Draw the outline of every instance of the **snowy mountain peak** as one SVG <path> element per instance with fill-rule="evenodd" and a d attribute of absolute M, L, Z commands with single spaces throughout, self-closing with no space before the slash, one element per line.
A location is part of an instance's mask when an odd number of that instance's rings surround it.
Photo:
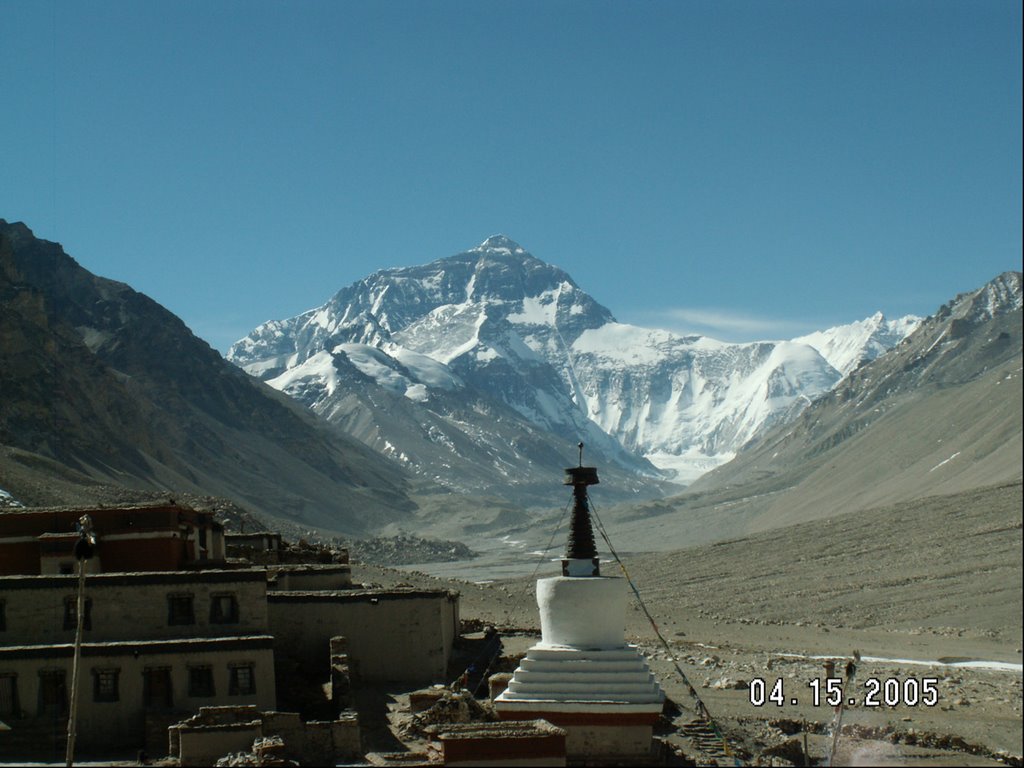
<path fill-rule="evenodd" d="M 490 251 L 503 251 L 512 254 L 526 254 L 527 252 L 517 243 L 503 234 L 496 234 L 489 237 L 479 245 L 471 250 L 477 252 Z"/>
<path fill-rule="evenodd" d="M 327 304 L 291 319 L 265 324 L 232 347 L 228 358 L 253 374 L 337 420 L 366 425 L 372 417 L 352 415 L 345 391 L 373 385 L 427 410 L 460 440 L 482 445 L 490 427 L 468 426 L 461 403 L 489 403 L 558 441 L 568 434 L 589 443 L 603 460 L 645 475 L 655 471 L 649 461 L 686 482 L 730 458 L 739 447 L 772 423 L 791 417 L 809 402 L 829 391 L 846 372 L 890 348 L 910 331 L 919 318 L 890 321 L 881 314 L 790 342 L 734 344 L 623 325 L 575 283 L 567 272 L 536 258 L 504 234 L 495 234 L 473 248 L 422 265 L 381 270 L 339 291 Z M 367 427 L 365 438 L 379 449 L 402 441 L 397 435 L 387 438 Z"/>
<path fill-rule="evenodd" d="M 911 333 L 921 323 L 921 318 L 911 315 L 888 321 L 881 311 L 863 320 L 819 331 L 794 339 L 815 348 L 832 366 L 844 376 L 863 363 L 881 355 Z"/>
<path fill-rule="evenodd" d="M 979 322 L 991 319 L 997 316 L 1021 309 L 1024 298 L 1022 294 L 1022 273 L 1009 271 L 998 276 L 975 291 L 957 296 L 949 306 L 953 317 Z"/>

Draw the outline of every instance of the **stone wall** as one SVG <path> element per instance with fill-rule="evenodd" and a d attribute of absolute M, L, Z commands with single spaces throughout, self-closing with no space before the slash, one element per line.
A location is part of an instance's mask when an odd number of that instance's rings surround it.
<path fill-rule="evenodd" d="M 138 640 L 261 634 L 268 630 L 265 571 L 254 570 L 213 570 L 190 572 L 173 572 L 102 574 L 86 577 L 85 596 L 90 603 L 89 620 L 83 635 L 84 642 L 105 642 L 130 638 Z M 77 594 L 77 576 L 0 576 L 0 598 L 5 604 L 5 627 L 0 633 L 0 644 L 11 645 L 45 642 L 73 642 L 75 634 L 74 623 L 67 627 L 65 620 L 66 600 L 75 601 Z M 169 596 L 192 596 L 193 623 L 171 623 Z M 220 595 L 232 595 L 237 603 L 237 620 L 217 621 L 211 610 L 213 598 Z"/>
<path fill-rule="evenodd" d="M 225 703 L 254 705 L 271 710 L 276 702 L 272 638 L 267 635 L 239 638 L 84 644 L 80 672 L 77 744 L 83 750 L 137 749 L 146 746 L 146 713 L 195 712 L 205 705 Z M 15 675 L 20 711 L 16 717 L 4 717 L 12 731 L 0 732 L 0 754 L 14 756 L 4 745 L 18 743 L 18 732 L 58 720 L 66 724 L 72 678 L 73 648 L 69 645 L 0 648 L 0 675 Z M 166 669 L 170 687 L 169 701 L 156 702 L 147 687 L 147 674 L 156 669 Z M 40 687 L 63 675 L 63 701 L 49 710 L 44 707 Z M 232 666 L 242 665 L 252 672 L 253 692 L 231 691 Z M 209 667 L 213 688 L 207 691 L 190 690 L 190 667 Z M 98 688 L 97 675 L 102 672 L 115 675 L 114 696 L 104 695 Z M 166 733 L 160 742 L 166 746 Z"/>
<path fill-rule="evenodd" d="M 338 564 L 322 565 L 310 564 L 308 565 L 283 565 L 269 569 L 274 579 L 271 584 L 271 589 L 286 591 L 332 591 L 348 589 L 352 586 L 350 564 Z"/>
<path fill-rule="evenodd" d="M 254 708 L 218 707 L 203 707 L 198 714 L 168 729 L 170 756 L 178 758 L 182 765 L 211 765 L 219 758 L 233 752 L 249 752 L 257 740 L 278 737 L 284 746 L 274 750 L 276 756 L 297 761 L 303 765 L 330 765 L 362 757 L 357 715 L 351 711 L 343 713 L 335 720 L 303 722 L 297 713 L 258 711 Z"/>
<path fill-rule="evenodd" d="M 310 673 L 327 677 L 330 671 L 330 639 L 336 636 L 346 636 L 349 665 L 354 678 L 372 681 L 440 682 L 446 679 L 448 661 L 458 628 L 458 593 L 446 591 L 392 590 L 351 590 L 346 592 L 271 592 L 267 595 L 271 633 L 275 636 L 275 652 L 301 660 Z"/>

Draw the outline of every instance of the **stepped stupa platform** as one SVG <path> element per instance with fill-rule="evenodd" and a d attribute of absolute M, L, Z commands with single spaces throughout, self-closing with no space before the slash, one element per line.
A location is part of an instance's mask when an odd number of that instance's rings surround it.
<path fill-rule="evenodd" d="M 637 648 L 624 642 L 627 590 L 626 580 L 601 576 L 587 500 L 587 487 L 598 482 L 596 468 L 582 466 L 582 443 L 580 467 L 568 468 L 566 484 L 574 487 L 574 506 L 566 552 L 562 562 L 562 575 L 537 580 L 537 597 L 543 640 L 529 649 L 506 688 L 495 700 L 495 707 L 503 720 L 532 720 L 541 718 L 567 730 L 566 748 L 569 759 L 607 759 L 640 760 L 650 757 L 654 748 L 653 727 L 660 716 L 666 696 Z"/>

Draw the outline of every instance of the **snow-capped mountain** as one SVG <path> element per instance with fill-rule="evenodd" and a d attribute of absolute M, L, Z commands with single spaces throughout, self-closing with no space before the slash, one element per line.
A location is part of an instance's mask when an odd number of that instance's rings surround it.
<path fill-rule="evenodd" d="M 889 352 L 855 370 L 792 422 L 764 432 L 731 463 L 699 479 L 691 499 L 721 504 L 731 498 L 743 501 L 729 506 L 735 518 L 725 528 L 735 537 L 738 518 L 753 531 L 851 511 L 1005 483 L 1021 482 L 1021 315 L 1024 298 L 1021 272 L 1005 272 L 976 290 L 961 294 L 918 323 L 914 331 Z"/>
<path fill-rule="evenodd" d="M 290 319 L 265 323 L 230 348 L 229 359 L 416 471 L 443 478 L 459 443 L 485 447 L 487 459 L 513 482 L 524 470 L 524 457 L 514 440 L 493 440 L 496 419 L 513 432 L 514 421 L 530 431 L 532 443 L 558 452 L 582 439 L 601 461 L 634 476 L 671 475 L 684 483 L 731 458 L 738 448 L 762 429 L 794 415 L 841 380 L 841 367 L 876 354 L 912 323 L 887 325 L 882 317 L 823 333 L 818 345 L 801 341 L 736 344 L 619 324 L 608 310 L 582 291 L 563 270 L 540 261 L 505 236 L 497 235 L 462 253 L 417 267 L 384 269 L 341 290 L 324 305 Z M 409 440 L 430 442 L 444 450 L 430 461 L 414 457 Z M 388 418 L 370 401 L 386 395 Z M 406 421 L 403 430 L 387 421 L 398 410 Z M 467 419 L 467 410 L 482 416 Z M 841 365 L 829 364 L 830 353 Z"/>
<path fill-rule="evenodd" d="M 894 320 L 888 320 L 879 312 L 863 320 L 798 337 L 792 341 L 812 346 L 837 370 L 844 376 L 865 362 L 875 359 L 914 331 L 921 321 L 919 317 L 910 315 Z"/>

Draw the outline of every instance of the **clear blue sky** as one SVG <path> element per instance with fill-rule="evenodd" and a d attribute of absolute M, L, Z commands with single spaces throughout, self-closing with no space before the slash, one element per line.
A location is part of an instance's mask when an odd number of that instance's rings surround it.
<path fill-rule="evenodd" d="M 0 218 L 24 221 L 41 237 L 61 242 L 86 268 L 149 293 L 220 350 L 264 320 L 288 317 L 324 302 L 335 290 L 381 267 L 422 263 L 458 252 L 500 231 L 566 271 L 621 320 L 734 339 L 788 336 L 872 314 L 930 313 L 946 300 L 1022 263 L 1021 3 L 1017 0 L 802 2 L 531 0 L 281 2 L 0 0 Z"/>

